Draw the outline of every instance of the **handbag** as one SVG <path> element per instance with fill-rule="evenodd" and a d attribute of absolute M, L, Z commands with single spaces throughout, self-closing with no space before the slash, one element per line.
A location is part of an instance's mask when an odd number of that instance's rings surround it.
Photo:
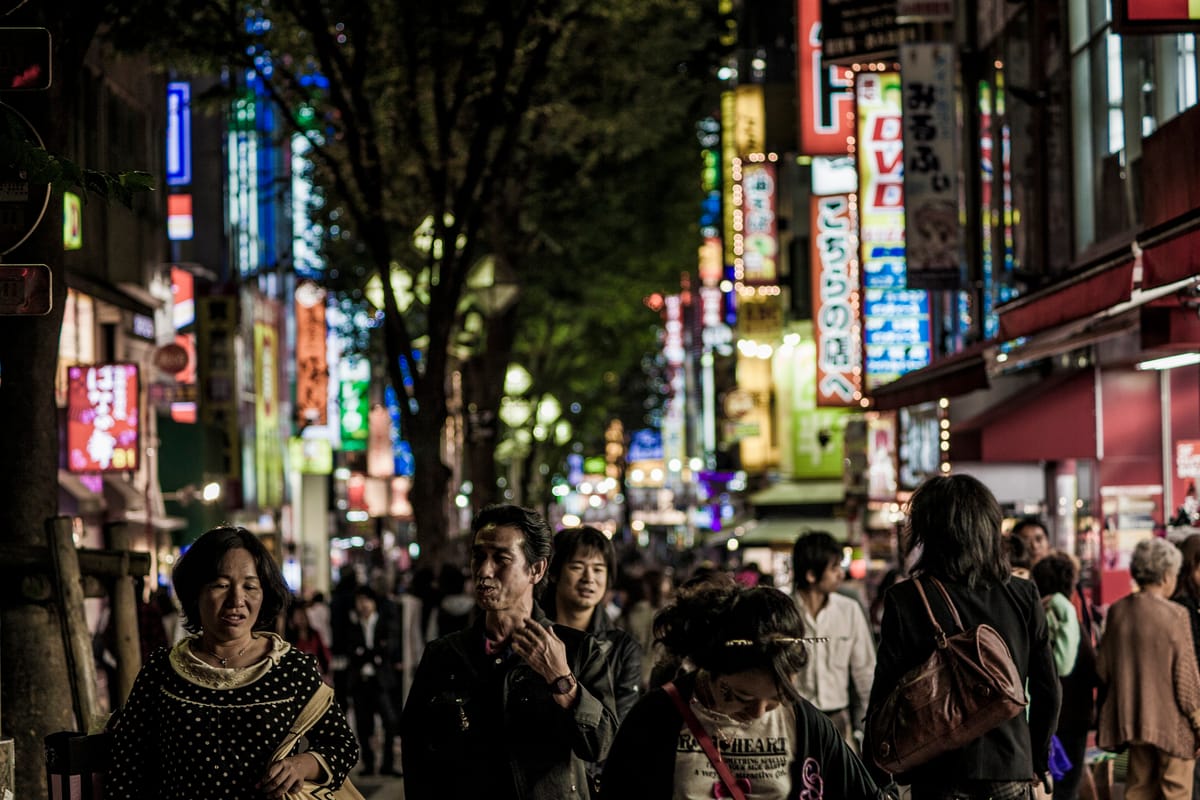
<path fill-rule="evenodd" d="M 662 687 L 670 697 L 713 766 L 729 794 L 735 800 L 745 800 L 745 796 L 740 785 L 731 772 L 713 743 L 711 738 L 682 697 L 673 682 L 668 682 Z"/>
<path fill-rule="evenodd" d="M 332 707 L 334 700 L 334 693 L 331 687 L 322 683 L 298 715 L 287 735 L 275 752 L 272 761 L 278 761 L 286 758 L 301 737 Z M 366 800 L 347 777 L 338 789 L 305 781 L 299 790 L 284 794 L 285 800 Z"/>
<path fill-rule="evenodd" d="M 1023 683 L 1006 642 L 994 628 L 983 623 L 966 630 L 950 597 L 942 583 L 930 575 L 927 580 L 940 592 L 959 632 L 947 635 L 935 617 L 919 577 L 914 582 L 934 629 L 934 650 L 925 662 L 907 672 L 867 721 L 871 757 L 880 768 L 892 774 L 903 773 L 942 754 L 960 748 L 1021 713 L 1027 704 Z"/>

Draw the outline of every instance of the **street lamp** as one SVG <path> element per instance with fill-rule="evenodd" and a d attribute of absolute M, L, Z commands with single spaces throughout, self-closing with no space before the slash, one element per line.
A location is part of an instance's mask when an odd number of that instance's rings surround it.
<path fill-rule="evenodd" d="M 183 506 L 187 506 L 194 502 L 199 502 L 210 505 L 219 501 L 222 495 L 222 485 L 216 481 L 211 481 L 206 483 L 201 487 L 194 484 L 189 484 L 170 492 L 163 492 L 162 496 L 163 500 L 176 502 Z"/>

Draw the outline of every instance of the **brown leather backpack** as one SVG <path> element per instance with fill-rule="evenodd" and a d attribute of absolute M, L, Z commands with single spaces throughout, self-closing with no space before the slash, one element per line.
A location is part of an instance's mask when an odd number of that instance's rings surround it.
<path fill-rule="evenodd" d="M 959 631 L 947 636 L 935 617 L 919 577 L 913 580 L 934 628 L 935 649 L 925 662 L 909 671 L 867 721 L 870 753 L 878 767 L 892 774 L 904 773 L 942 754 L 960 748 L 1021 713 L 1027 704 L 1023 683 L 1006 642 L 994 628 L 983 623 L 966 630 L 944 586 L 930 575 L 927 579 L 939 590 Z"/>

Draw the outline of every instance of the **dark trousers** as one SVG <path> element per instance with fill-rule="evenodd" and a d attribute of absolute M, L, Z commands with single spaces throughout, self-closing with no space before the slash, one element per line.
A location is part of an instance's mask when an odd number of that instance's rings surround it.
<path fill-rule="evenodd" d="M 353 704 L 356 731 L 362 753 L 361 761 L 364 771 L 373 773 L 375 766 L 375 755 L 371 748 L 370 742 L 375 730 L 375 719 L 377 715 L 383 728 L 382 734 L 380 770 L 386 772 L 394 770 L 394 740 L 398 727 L 398 721 L 390 690 L 381 687 L 377 677 L 361 678 L 353 687 Z"/>
<path fill-rule="evenodd" d="M 1087 740 L 1087 731 L 1079 732 L 1071 732 L 1059 730 L 1056 734 L 1072 766 L 1061 778 L 1053 783 L 1053 800 L 1077 800 L 1079 788 L 1083 773 L 1086 768 L 1085 759 Z"/>

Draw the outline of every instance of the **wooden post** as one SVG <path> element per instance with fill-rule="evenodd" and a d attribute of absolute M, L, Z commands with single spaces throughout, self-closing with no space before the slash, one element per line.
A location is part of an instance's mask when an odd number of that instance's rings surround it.
<path fill-rule="evenodd" d="M 0 798 L 11 800 L 15 795 L 15 749 L 14 740 L 10 738 L 0 739 Z"/>
<path fill-rule="evenodd" d="M 75 714 L 79 730 L 86 731 L 99 712 L 96 693 L 96 677 L 90 633 L 85 619 L 83 585 L 73 534 L 73 522 L 70 517 L 60 516 L 48 519 L 46 525 L 57 604 L 61 614 L 62 632 Z"/>
<path fill-rule="evenodd" d="M 115 634 L 116 680 L 116 702 L 118 707 L 123 705 L 129 694 L 141 665 L 139 625 L 135 592 L 135 579 L 128 574 L 128 561 L 130 534 L 126 523 L 117 522 L 106 525 L 107 548 L 124 554 L 122 561 L 121 574 L 113 579 L 110 597 L 110 612 Z"/>

